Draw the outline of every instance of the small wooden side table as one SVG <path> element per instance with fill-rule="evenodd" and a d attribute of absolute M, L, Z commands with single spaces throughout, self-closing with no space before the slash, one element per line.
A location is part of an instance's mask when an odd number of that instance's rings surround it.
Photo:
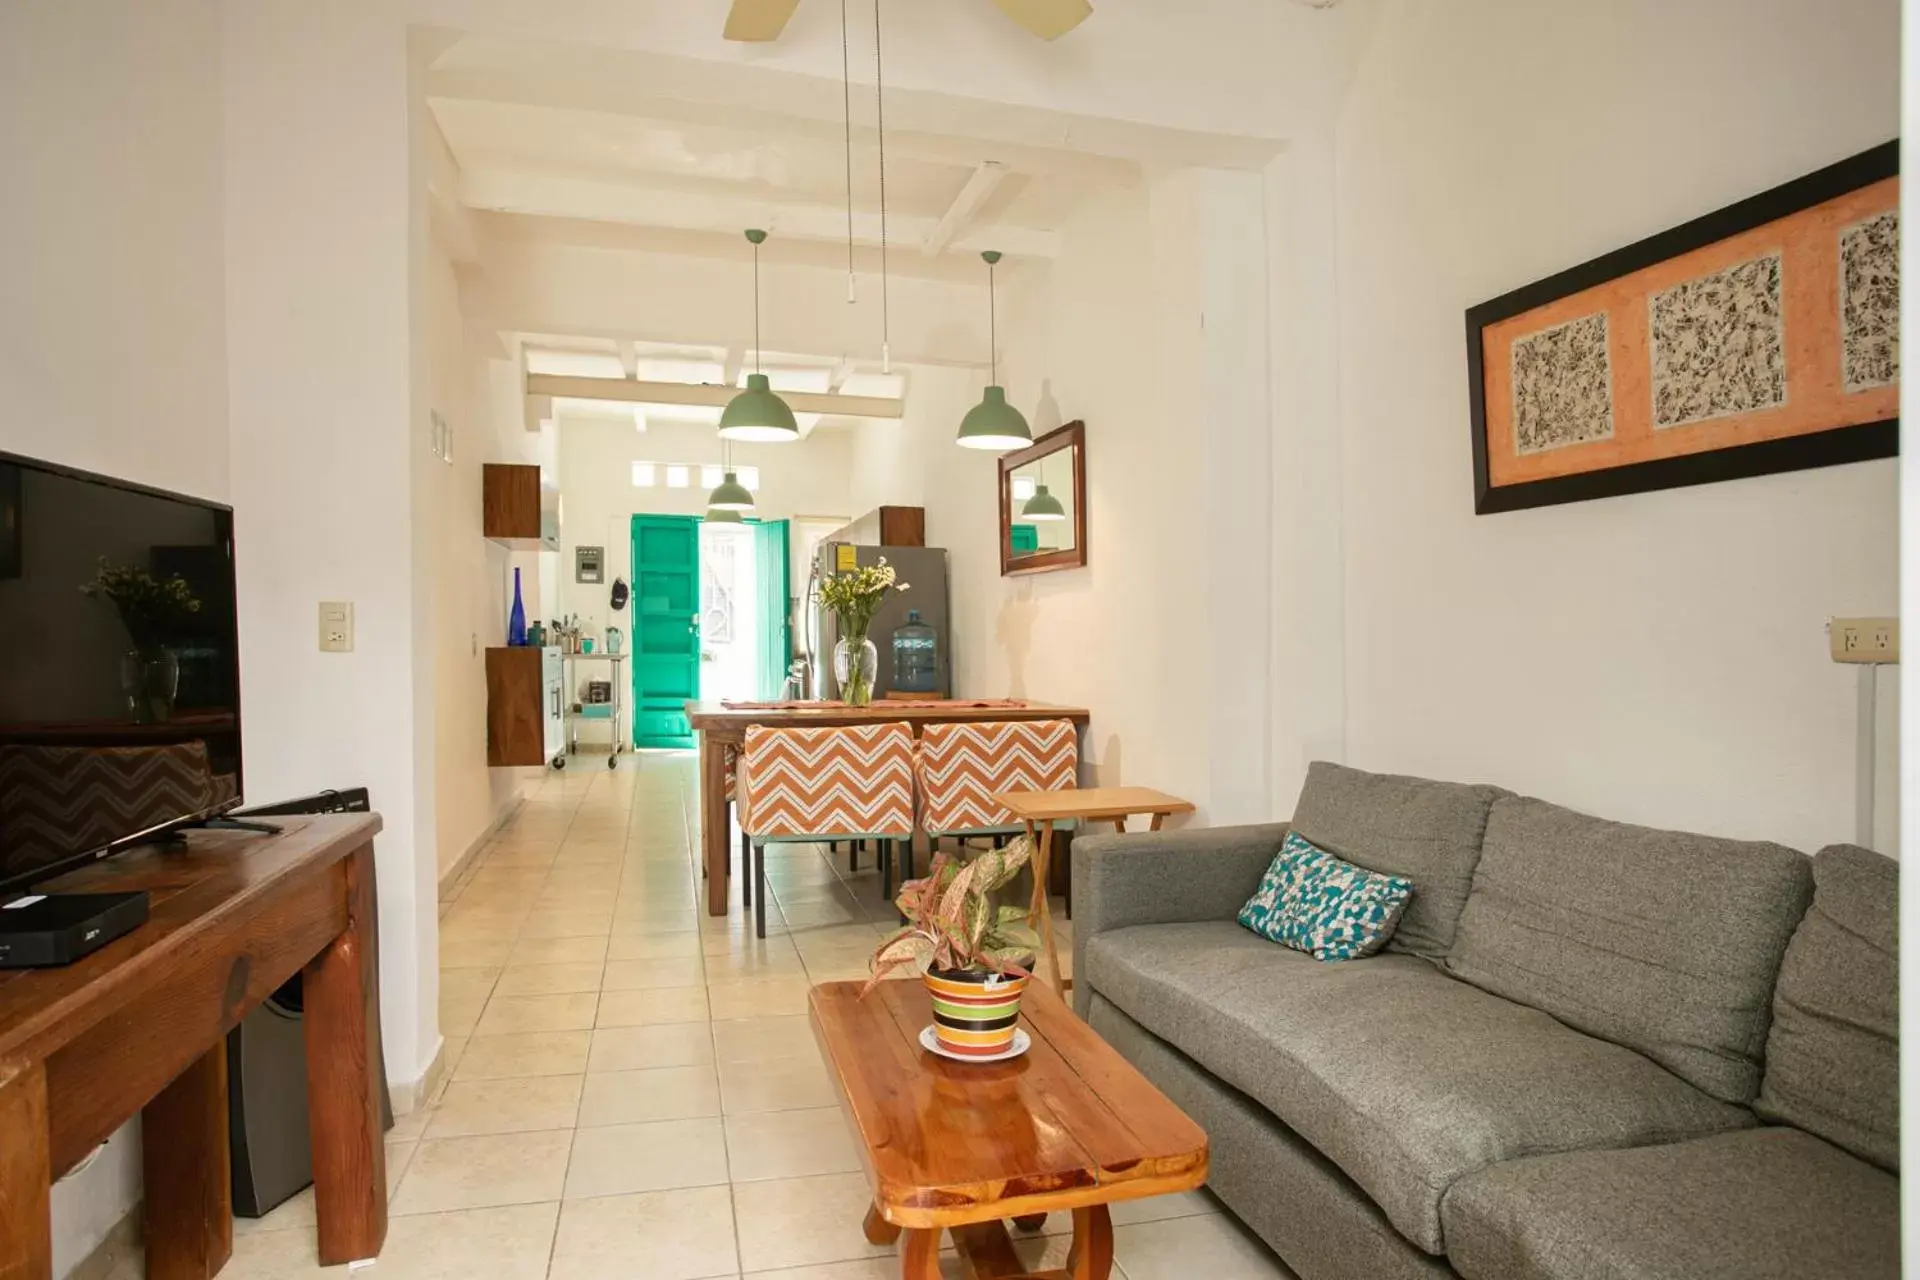
<path fill-rule="evenodd" d="M 1149 831 L 1159 831 L 1168 815 L 1192 812 L 1196 806 L 1185 800 L 1145 787 L 1103 787 L 1047 791 L 1012 791 L 995 794 L 994 799 L 1023 821 L 1028 835 L 1035 838 L 1034 887 L 1028 922 L 1040 924 L 1056 991 L 1064 995 L 1071 984 L 1063 977 L 1059 964 L 1046 888 L 1048 882 L 1055 825 L 1060 821 L 1111 822 L 1117 832 L 1125 833 L 1127 819 L 1138 814 L 1150 815 Z"/>

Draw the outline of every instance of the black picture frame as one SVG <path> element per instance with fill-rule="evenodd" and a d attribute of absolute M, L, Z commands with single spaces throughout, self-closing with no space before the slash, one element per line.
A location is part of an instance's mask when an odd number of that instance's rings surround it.
<path fill-rule="evenodd" d="M 1899 140 L 1895 139 L 1779 186 L 1469 308 L 1465 313 L 1475 513 L 1482 515 L 1893 457 L 1898 455 L 1898 417 L 1802 435 L 1496 487 L 1491 484 L 1486 431 L 1485 376 L 1482 333 L 1490 325 L 1783 218 L 1899 174 Z"/>

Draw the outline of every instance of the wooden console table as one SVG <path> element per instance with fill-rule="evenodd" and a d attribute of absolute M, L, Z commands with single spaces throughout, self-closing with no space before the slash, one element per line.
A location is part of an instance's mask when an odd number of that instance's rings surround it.
<path fill-rule="evenodd" d="M 755 724 L 777 727 L 824 727 L 906 721 L 917 738 L 928 723 L 1067 720 L 1083 731 L 1091 719 L 1087 709 L 1030 701 L 982 705 L 958 699 L 940 703 L 880 700 L 863 707 L 829 703 L 734 708 L 720 702 L 687 701 L 684 709 L 700 743 L 700 806 L 708 915 L 724 916 L 728 909 L 729 838 L 725 783 L 726 748 L 742 746 L 747 726 Z"/>
<path fill-rule="evenodd" d="M 146 1275 L 153 1280 L 206 1280 L 222 1268 L 232 1249 L 225 1037 L 241 1018 L 295 974 L 304 972 L 304 1013 L 319 1260 L 329 1265 L 376 1257 L 385 1241 L 387 1210 L 380 1102 L 372 839 L 381 826 L 376 814 L 276 818 L 283 835 L 195 831 L 184 846 L 136 850 L 65 876 L 53 886 L 66 891 L 148 890 L 151 910 L 147 924 L 70 967 L 0 973 L 0 1280 L 50 1280 L 49 1187 L 137 1112 L 144 1117 Z"/>

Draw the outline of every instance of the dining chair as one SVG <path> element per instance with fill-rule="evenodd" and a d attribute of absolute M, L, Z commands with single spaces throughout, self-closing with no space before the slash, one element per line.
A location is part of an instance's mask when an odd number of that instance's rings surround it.
<path fill-rule="evenodd" d="M 1067 790 L 1077 787 L 1078 735 L 1072 722 L 1065 720 L 927 724 L 915 752 L 915 775 L 920 797 L 920 827 L 935 845 L 940 838 L 1011 835 L 1024 831 L 1024 823 L 994 798 L 999 793 L 1018 790 Z"/>
<path fill-rule="evenodd" d="M 747 727 L 738 773 L 737 800 L 742 830 L 749 844 L 756 937 L 765 938 L 766 903 L 765 846 L 770 843 L 877 839 L 884 851 L 904 843 L 910 851 L 914 825 L 913 734 L 906 722 L 890 722 L 870 725 L 814 728 Z"/>

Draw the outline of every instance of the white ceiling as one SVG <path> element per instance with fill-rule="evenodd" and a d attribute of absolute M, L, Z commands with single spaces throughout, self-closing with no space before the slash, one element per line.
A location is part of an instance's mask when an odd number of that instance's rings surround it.
<path fill-rule="evenodd" d="M 722 237 L 737 247 L 740 231 L 756 225 L 787 241 L 870 247 L 881 242 L 879 136 L 870 62 L 855 61 L 850 103 L 842 81 L 747 64 L 706 62 L 663 54 L 460 37 L 438 53 L 428 74 L 428 101 L 459 171 L 447 196 L 471 210 L 552 221 L 547 235 L 567 226 L 612 225 L 664 237 Z M 1062 223 L 1084 201 L 1107 189 L 1138 183 L 1143 166 L 1188 163 L 1258 166 L 1279 152 L 1279 140 L 1194 133 L 891 87 L 887 94 L 886 234 L 893 271 L 946 276 L 942 259 L 974 260 L 982 249 L 1000 249 L 1011 259 L 1053 257 Z M 849 127 L 851 131 L 851 229 L 849 225 Z"/>

